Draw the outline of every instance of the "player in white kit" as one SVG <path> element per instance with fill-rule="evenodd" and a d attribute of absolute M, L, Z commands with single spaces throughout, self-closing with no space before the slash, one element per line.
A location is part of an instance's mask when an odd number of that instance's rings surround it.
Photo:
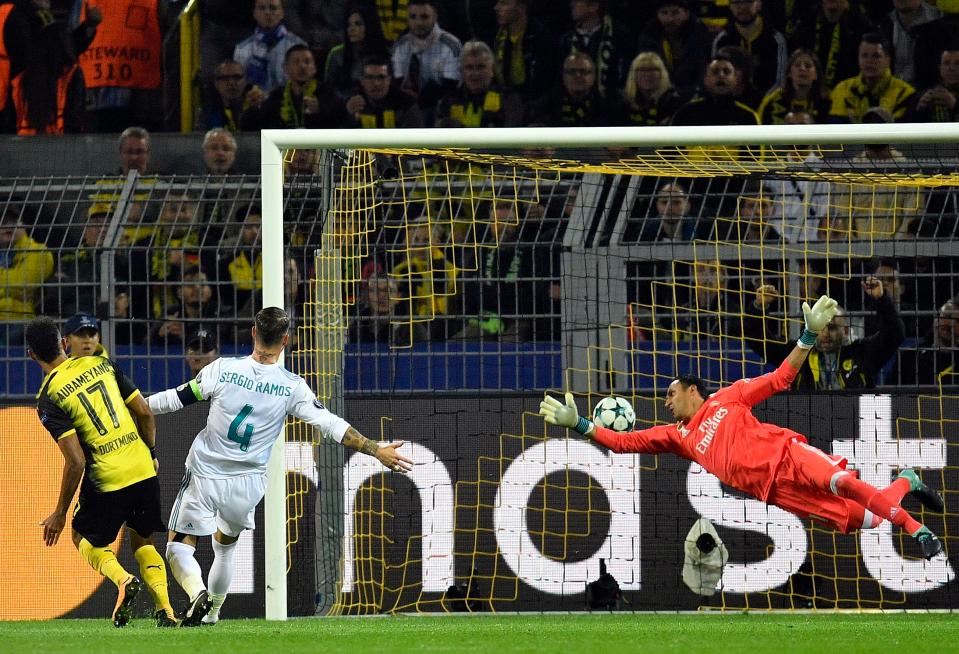
<path fill-rule="evenodd" d="M 344 420 L 326 409 L 301 377 L 284 369 L 277 361 L 288 342 L 289 317 L 284 310 L 271 306 L 256 313 L 253 327 L 254 353 L 244 358 L 220 358 L 205 366 L 193 381 L 151 396 L 147 401 L 155 415 L 170 412 L 199 401 L 211 401 L 206 427 L 196 436 L 186 460 L 186 472 L 171 512 L 166 555 L 172 574 L 191 600 L 183 618 L 183 626 L 215 623 L 233 577 L 235 544 L 243 530 L 254 528 L 254 512 L 265 491 L 267 461 L 288 413 L 318 428 L 320 432 L 347 447 L 377 458 L 385 467 L 398 472 L 410 471 L 413 462 L 396 452 L 403 442 L 380 446 L 362 435 Z M 198 537 L 210 535 L 215 557 L 209 573 L 209 589 L 204 583 L 200 567 L 194 556 Z"/>

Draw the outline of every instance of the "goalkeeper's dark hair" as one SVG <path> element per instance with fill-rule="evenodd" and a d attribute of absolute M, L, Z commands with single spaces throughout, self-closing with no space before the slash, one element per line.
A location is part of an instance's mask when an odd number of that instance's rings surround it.
<path fill-rule="evenodd" d="M 45 316 L 39 316 L 31 321 L 27 326 L 25 332 L 25 338 L 28 348 L 35 358 L 45 363 L 53 362 L 62 352 L 61 343 L 61 333 L 56 323 L 52 318 Z"/>
<path fill-rule="evenodd" d="M 705 400 L 710 394 L 704 381 L 699 377 L 695 375 L 684 375 L 676 377 L 676 379 L 686 390 L 692 386 L 696 386 L 697 390 L 702 398 Z"/>
<path fill-rule="evenodd" d="M 290 324 L 290 319 L 289 314 L 279 307 L 266 307 L 257 312 L 254 319 L 254 324 L 256 331 L 256 338 L 262 345 L 271 346 L 277 345 L 281 343 L 284 335 L 288 332 Z"/>

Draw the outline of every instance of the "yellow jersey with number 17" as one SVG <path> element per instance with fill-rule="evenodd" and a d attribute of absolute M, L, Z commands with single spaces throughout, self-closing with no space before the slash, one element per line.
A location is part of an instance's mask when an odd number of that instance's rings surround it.
<path fill-rule="evenodd" d="M 156 475 L 148 447 L 140 436 L 136 422 L 127 407 L 128 403 L 139 395 L 139 390 L 108 358 L 93 355 L 67 359 L 47 375 L 37 396 L 38 413 L 42 424 L 57 441 L 75 432 L 86 457 L 86 479 L 100 492 L 115 491 Z"/>

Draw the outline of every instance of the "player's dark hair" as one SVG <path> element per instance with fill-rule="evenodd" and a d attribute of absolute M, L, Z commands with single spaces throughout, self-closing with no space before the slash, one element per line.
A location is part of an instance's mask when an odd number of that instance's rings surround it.
<path fill-rule="evenodd" d="M 692 386 L 696 386 L 697 390 L 701 397 L 705 400 L 709 395 L 706 384 L 700 377 L 693 375 L 683 375 L 676 378 L 678 380 L 685 390 Z"/>
<path fill-rule="evenodd" d="M 254 319 L 254 323 L 256 330 L 256 339 L 262 344 L 268 346 L 276 345 L 282 342 L 283 336 L 289 331 L 290 320 L 289 316 L 283 309 L 276 307 L 266 307 L 258 311 Z"/>
<path fill-rule="evenodd" d="M 56 323 L 52 318 L 45 316 L 38 316 L 27 325 L 25 332 L 25 340 L 29 349 L 37 359 L 45 363 L 49 363 L 55 360 L 62 351 L 60 331 Z"/>

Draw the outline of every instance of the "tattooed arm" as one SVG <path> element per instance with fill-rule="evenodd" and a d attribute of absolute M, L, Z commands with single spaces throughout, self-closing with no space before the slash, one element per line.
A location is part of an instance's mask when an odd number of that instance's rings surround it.
<path fill-rule="evenodd" d="M 346 447 L 373 457 L 380 461 L 383 465 L 391 470 L 401 472 L 409 472 L 412 468 L 413 462 L 398 453 L 397 449 L 404 445 L 403 441 L 380 446 L 375 442 L 365 437 L 353 427 L 349 427 L 343 437 L 342 444 Z"/>
<path fill-rule="evenodd" d="M 320 436 L 333 439 L 350 449 L 360 452 L 376 459 L 389 469 L 398 472 L 410 472 L 414 463 L 398 453 L 398 449 L 406 443 L 402 441 L 381 446 L 376 442 L 366 438 L 361 433 L 340 417 L 328 410 L 302 380 L 294 390 L 288 411 L 292 415 L 317 428 Z"/>

